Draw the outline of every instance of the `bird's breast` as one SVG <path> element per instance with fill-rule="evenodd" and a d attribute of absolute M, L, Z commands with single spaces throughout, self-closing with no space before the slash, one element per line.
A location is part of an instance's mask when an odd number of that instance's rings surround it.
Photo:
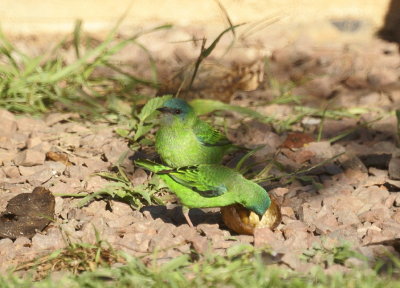
<path fill-rule="evenodd" d="M 156 150 L 166 164 L 176 167 L 190 165 L 192 164 L 193 156 L 195 159 L 200 152 L 201 154 L 201 148 L 198 142 L 195 137 L 189 129 L 160 129 L 156 136 Z"/>

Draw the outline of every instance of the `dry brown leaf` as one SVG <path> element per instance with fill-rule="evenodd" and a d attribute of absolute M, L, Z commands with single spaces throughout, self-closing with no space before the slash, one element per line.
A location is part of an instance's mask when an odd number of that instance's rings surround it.
<path fill-rule="evenodd" d="M 69 160 L 67 154 L 59 152 L 54 152 L 50 151 L 46 153 L 46 160 L 52 160 L 50 161 L 60 162 L 67 166 L 71 166 L 72 164 Z"/>
<path fill-rule="evenodd" d="M 55 200 L 51 192 L 43 187 L 37 187 L 30 193 L 22 193 L 9 200 L 6 207 L 6 211 L 0 214 L 0 238 L 8 238 L 15 239 L 23 236 L 29 238 L 33 237 L 37 231 L 41 231 L 50 223 L 54 216 L 55 206 Z"/>
<path fill-rule="evenodd" d="M 283 148 L 287 148 L 291 149 L 296 148 L 300 148 L 304 146 L 304 145 L 314 141 L 313 137 L 308 134 L 296 132 L 297 133 L 292 133 L 288 134 L 286 139 L 281 146 Z"/>

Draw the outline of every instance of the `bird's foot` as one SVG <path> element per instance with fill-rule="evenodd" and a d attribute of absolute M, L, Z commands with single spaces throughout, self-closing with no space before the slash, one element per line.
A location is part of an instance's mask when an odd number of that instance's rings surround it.
<path fill-rule="evenodd" d="M 189 208 L 188 208 L 184 206 L 182 206 L 182 212 L 189 226 L 189 227 L 193 228 L 194 226 L 190 219 L 189 214 Z"/>

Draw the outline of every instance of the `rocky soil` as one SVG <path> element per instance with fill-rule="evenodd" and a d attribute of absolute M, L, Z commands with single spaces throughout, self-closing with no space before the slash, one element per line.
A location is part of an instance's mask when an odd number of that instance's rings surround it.
<path fill-rule="evenodd" d="M 81 198 L 56 196 L 62 194 L 76 194 L 84 192 L 97 192 L 111 182 L 93 173 L 111 170 L 123 153 L 128 152 L 123 164 L 132 183 L 139 185 L 148 182 L 149 176 L 143 170 L 135 168 L 131 159 L 135 153 L 129 149 L 127 141 L 115 133 L 117 126 L 102 122 L 90 123 L 75 114 L 52 113 L 39 118 L 16 115 L 0 109 L 0 212 L 5 210 L 8 201 L 18 194 L 30 192 L 37 186 L 48 188 L 55 196 L 55 219 L 48 227 L 31 238 L 0 239 L 0 270 L 4 271 L 10 267 L 67 246 L 71 242 L 96 242 L 95 231 L 115 248 L 137 256 L 154 257 L 154 250 L 159 261 L 163 262 L 185 253 L 204 253 L 208 251 L 224 254 L 229 248 L 239 244 L 252 245 L 259 247 L 269 246 L 274 255 L 279 255 L 279 263 L 299 271 L 308 271 L 312 266 L 324 262 L 317 255 L 320 248 L 332 249 L 346 241 L 372 261 L 386 256 L 385 251 L 397 253 L 393 247 L 382 241 L 400 239 L 400 150 L 398 146 L 398 128 L 393 109 L 399 108 L 400 100 L 399 78 L 400 57 L 395 46 L 374 40 L 366 46 L 315 47 L 311 45 L 294 45 L 271 52 L 268 68 L 256 89 L 236 89 L 222 99 L 238 105 L 255 106 L 258 112 L 275 117 L 279 120 L 286 119 L 296 111 L 295 105 L 282 103 L 266 104 L 275 97 L 278 89 L 271 84 L 271 75 L 282 83 L 293 83 L 292 95 L 307 95 L 304 100 L 308 107 L 349 108 L 364 109 L 365 114 L 360 118 L 339 117 L 323 119 L 315 115 L 305 116 L 294 124 L 290 133 L 275 123 L 264 123 L 227 112 L 223 114 L 229 121 L 229 137 L 236 143 L 250 148 L 262 144 L 266 146 L 256 154 L 251 161 L 263 161 L 265 167 L 273 157 L 287 173 L 309 167 L 316 167 L 295 178 L 262 183 L 281 203 L 283 218 L 276 230 L 258 229 L 254 236 L 238 235 L 228 230 L 223 223 L 218 209 L 192 209 L 190 215 L 196 227 L 190 228 L 186 223 L 177 202 L 170 201 L 164 206 L 147 206 L 135 211 L 127 203 L 111 200 L 94 201 L 81 208 L 77 207 Z M 343 265 L 335 264 L 325 268 L 335 270 L 344 270 L 363 262 L 351 257 Z M 270 172 L 272 176 L 284 173 L 275 167 Z M 348 131 L 343 138 L 333 142 L 329 140 Z M 310 251 L 308 261 L 299 258 L 306 251 Z M 53 158 L 50 151 L 63 156 L 62 160 Z M 323 123 L 321 141 L 315 140 Z M 297 131 L 295 139 L 287 136 Z M 310 140 L 303 134 L 312 135 L 314 140 Z M 299 142 L 306 137 L 305 145 Z"/>

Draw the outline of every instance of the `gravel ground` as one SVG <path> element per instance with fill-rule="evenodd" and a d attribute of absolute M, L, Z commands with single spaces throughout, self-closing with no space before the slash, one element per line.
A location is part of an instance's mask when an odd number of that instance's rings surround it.
<path fill-rule="evenodd" d="M 190 228 L 186 223 L 177 202 L 172 200 L 165 206 L 145 206 L 140 211 L 132 209 L 128 204 L 116 201 L 94 201 L 81 208 L 77 207 L 81 199 L 70 197 L 55 197 L 55 220 L 31 238 L 19 237 L 15 240 L 0 238 L 0 270 L 4 270 L 14 265 L 67 246 L 71 242 L 96 242 L 95 231 L 115 248 L 136 256 L 155 257 L 152 253 L 157 250 L 157 258 L 161 263 L 193 250 L 199 253 L 211 252 L 224 254 L 229 247 L 240 244 L 253 245 L 257 247 L 268 246 L 280 255 L 280 263 L 299 271 L 306 271 L 323 260 L 314 255 L 306 263 L 298 257 L 305 251 L 317 251 L 318 246 L 329 250 L 346 241 L 372 261 L 385 256 L 388 248 L 391 253 L 397 253 L 393 247 L 382 241 L 400 239 L 400 151 L 398 147 L 396 116 L 389 112 L 400 105 L 399 75 L 400 59 L 395 46 L 372 39 L 366 46 L 348 45 L 329 47 L 317 47 L 310 44 L 298 43 L 271 52 L 267 71 L 256 61 L 240 72 L 241 80 L 224 75 L 216 77 L 209 71 L 199 78 L 195 85 L 207 80 L 212 84 L 199 87 L 195 94 L 182 92 L 184 97 L 214 97 L 236 105 L 257 106 L 256 111 L 284 120 L 295 111 L 294 105 L 281 103 L 265 104 L 276 95 L 277 87 L 272 85 L 270 75 L 279 81 L 294 84 L 290 91 L 295 95 L 307 95 L 304 100 L 308 107 L 320 107 L 329 104 L 328 108 L 364 108 L 369 110 L 360 120 L 350 118 L 324 119 L 322 141 L 308 140 L 305 145 L 298 145 L 306 133 L 316 139 L 321 125 L 321 117 L 306 117 L 292 126 L 292 132 L 282 131 L 275 125 L 242 118 L 238 113 L 224 113 L 228 121 L 228 135 L 235 143 L 251 148 L 261 144 L 265 145 L 250 161 L 265 161 L 274 157 L 288 173 L 306 167 L 319 166 L 306 174 L 312 178 L 262 184 L 280 201 L 283 217 L 282 222 L 275 231 L 259 228 L 254 236 L 238 235 L 228 230 L 222 220 L 218 209 L 192 209 L 190 215 L 196 227 Z M 126 140 L 115 134 L 116 126 L 100 122 L 91 123 L 81 119 L 79 115 L 55 113 L 38 118 L 15 115 L 0 109 L 0 211 L 4 211 L 9 200 L 21 193 L 30 193 L 35 187 L 43 186 L 56 195 L 96 192 L 111 182 L 92 173 L 110 170 L 124 152 L 129 152 L 123 164 L 132 183 L 139 185 L 147 182 L 149 177 L 143 170 L 135 168 L 131 159 L 137 152 L 130 151 Z M 345 270 L 362 262 L 350 257 L 343 265 L 329 265 L 329 271 Z M 327 140 L 353 128 L 352 133 L 333 143 Z M 166 79 L 164 91 L 174 90 L 174 83 Z M 63 156 L 65 160 L 55 159 L 49 151 Z M 335 156 L 340 156 L 322 166 L 318 164 Z M 359 124 L 375 120 L 368 126 Z M 234 87 L 228 83 L 243 83 Z M 273 168 L 271 174 L 280 175 Z M 222 77 L 227 77 L 227 82 L 220 81 Z M 293 132 L 299 133 L 293 141 Z"/>

